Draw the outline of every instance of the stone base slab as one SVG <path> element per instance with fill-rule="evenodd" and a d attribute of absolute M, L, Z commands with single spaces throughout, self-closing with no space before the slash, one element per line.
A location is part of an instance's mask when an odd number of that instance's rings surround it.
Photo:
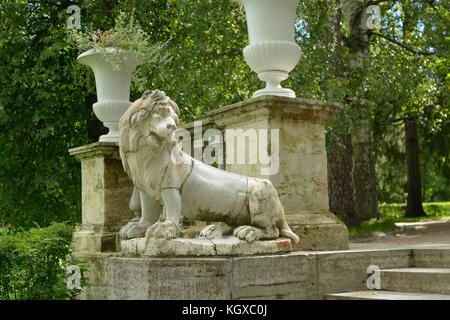
<path fill-rule="evenodd" d="M 237 239 L 235 236 L 223 239 L 187 239 L 181 238 L 172 240 L 156 239 L 151 239 L 141 238 L 121 241 L 121 248 L 123 256 L 145 256 L 168 257 L 199 256 L 228 256 L 251 255 L 274 254 L 292 251 L 291 242 L 289 239 L 280 238 L 280 239 L 268 241 L 258 241 L 251 243 Z"/>
<path fill-rule="evenodd" d="M 322 212 L 303 212 L 296 214 L 287 215 L 286 218 L 293 232 L 297 234 L 300 238 L 300 242 L 293 245 L 293 250 L 308 251 L 335 250 L 344 250 L 348 249 L 348 230 L 346 226 L 331 213 L 326 211 Z"/>
<path fill-rule="evenodd" d="M 419 265 L 427 267 L 435 267 L 431 264 L 424 264 L 423 257 L 446 257 L 450 257 L 450 246 L 438 249 L 405 248 L 393 249 L 359 250 L 316 252 L 293 252 L 285 254 L 257 256 L 216 257 L 192 257 L 166 258 L 143 256 L 135 258 L 103 253 L 79 255 L 76 256 L 86 262 L 88 285 L 79 298 L 84 299 L 244 299 L 324 299 L 328 294 L 353 291 L 366 290 L 367 268 L 371 265 L 376 265 L 382 269 L 415 267 Z"/>
<path fill-rule="evenodd" d="M 72 246 L 75 252 L 86 253 L 115 252 L 118 246 L 118 234 L 115 232 L 105 232 L 97 233 L 85 231 L 78 231 L 74 233 L 72 242 Z"/>

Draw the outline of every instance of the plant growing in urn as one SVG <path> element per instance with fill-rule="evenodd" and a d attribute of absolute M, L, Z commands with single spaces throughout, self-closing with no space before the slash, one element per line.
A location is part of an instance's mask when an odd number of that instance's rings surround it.
<path fill-rule="evenodd" d="M 100 137 L 100 142 L 118 142 L 119 136 L 118 125 L 120 118 L 130 105 L 130 88 L 133 73 L 139 65 L 143 65 L 147 68 L 140 68 L 134 79 L 138 86 L 145 82 L 145 70 L 166 63 L 170 57 L 165 50 L 165 43 L 151 43 L 148 35 L 140 26 L 133 13 L 128 15 L 122 13 L 115 19 L 115 28 L 105 31 L 84 31 L 71 30 L 70 35 L 73 42 L 82 53 L 76 60 L 80 63 L 88 66 L 93 70 L 95 78 L 98 102 L 93 105 L 94 112 L 98 119 L 102 121 L 105 126 L 109 128 L 109 133 Z"/>

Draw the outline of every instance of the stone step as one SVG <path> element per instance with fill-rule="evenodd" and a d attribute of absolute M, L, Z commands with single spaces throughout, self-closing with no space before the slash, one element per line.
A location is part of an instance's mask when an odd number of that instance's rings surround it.
<path fill-rule="evenodd" d="M 381 289 L 388 291 L 413 292 L 420 293 L 450 294 L 450 268 L 401 268 L 397 269 L 385 269 L 380 271 L 381 279 Z"/>
<path fill-rule="evenodd" d="M 450 249 L 447 245 L 447 247 L 421 248 L 417 248 L 413 250 L 413 266 L 417 268 L 450 268 Z"/>
<path fill-rule="evenodd" d="M 379 290 L 368 290 L 366 291 L 359 291 L 339 293 L 329 294 L 325 297 L 327 301 L 328 300 L 450 300 L 450 295 L 443 295 L 439 294 L 404 292 L 389 291 Z"/>

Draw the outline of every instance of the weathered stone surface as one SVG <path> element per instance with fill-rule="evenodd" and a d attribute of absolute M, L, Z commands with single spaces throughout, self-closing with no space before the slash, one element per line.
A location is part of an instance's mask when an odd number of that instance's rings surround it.
<path fill-rule="evenodd" d="M 450 248 L 445 248 L 427 249 L 413 249 L 413 266 L 419 268 L 428 268 L 432 267 L 439 268 L 450 268 Z"/>
<path fill-rule="evenodd" d="M 139 238 L 122 241 L 121 242 L 123 254 L 128 254 L 128 247 L 130 243 L 130 253 L 140 254 L 150 256 L 172 257 L 181 256 L 211 256 L 215 255 L 215 251 L 214 246 L 210 240 L 206 239 L 186 239 L 180 238 L 171 240 L 159 239 L 153 239 Z"/>
<path fill-rule="evenodd" d="M 111 258 L 109 265 L 109 273 L 108 277 L 111 289 L 109 299 L 116 299 L 231 299 L 231 270 L 232 264 L 230 260 L 224 259 L 208 259 L 204 258 L 190 259 L 173 259 L 141 258 L 137 259 L 129 258 Z"/>
<path fill-rule="evenodd" d="M 327 295 L 327 300 L 450 300 L 450 295 L 430 294 L 421 293 L 401 292 L 396 292 L 383 290 L 371 291 L 358 291 L 341 293 L 331 294 Z"/>
<path fill-rule="evenodd" d="M 226 170 L 240 174 L 249 175 L 269 179 L 277 190 L 285 211 L 288 222 L 293 230 L 301 239 L 299 244 L 292 246 L 296 250 L 339 250 L 348 248 L 348 230 L 329 210 L 327 171 L 327 159 L 325 145 L 325 123 L 332 115 L 340 109 L 340 105 L 323 103 L 318 101 L 270 96 L 263 96 L 217 109 L 209 112 L 207 122 L 209 126 L 217 127 L 223 130 L 232 129 L 241 129 L 245 131 L 251 129 L 279 130 L 279 170 L 277 174 L 269 176 L 262 176 L 261 168 L 268 166 L 260 162 L 253 164 L 234 164 L 226 163 Z M 270 154 L 274 151 L 274 145 L 269 139 L 266 146 L 258 146 L 263 148 L 262 154 Z"/>
<path fill-rule="evenodd" d="M 118 147 L 115 143 L 99 142 L 69 150 L 71 154 L 81 161 L 82 175 L 82 223 L 78 231 L 75 233 L 73 245 L 75 251 L 86 252 L 99 252 L 116 251 L 118 243 L 117 232 L 130 218 L 132 214 L 129 209 L 129 201 L 132 190 L 132 182 L 124 172 L 118 152 Z"/>
<path fill-rule="evenodd" d="M 367 269 L 368 265 L 376 265 L 382 269 L 405 268 L 411 267 L 413 261 L 412 248 L 390 250 L 386 249 L 325 252 L 297 252 L 275 255 L 231 257 L 209 257 L 161 258 L 145 256 L 130 258 L 119 257 L 115 254 L 100 254 L 83 255 L 76 256 L 88 262 L 89 285 L 80 298 L 85 299 L 253 299 L 323 299 L 329 294 L 344 292 L 366 290 Z M 448 286 L 447 281 L 440 283 Z M 435 249 L 426 249 L 431 252 Z"/>
<path fill-rule="evenodd" d="M 92 252 L 112 252 L 116 251 L 117 247 L 118 240 L 115 232 L 110 232 L 105 228 L 99 227 L 95 229 L 88 225 L 81 225 L 75 233 L 73 238 L 72 245 L 74 252 L 83 252 L 87 253 Z"/>
<path fill-rule="evenodd" d="M 218 127 L 226 129 L 268 129 L 278 129 L 280 133 L 279 150 L 280 164 L 278 174 L 271 176 L 262 176 L 260 169 L 265 166 L 261 163 L 253 164 L 226 164 L 226 170 L 241 174 L 249 174 L 271 180 L 278 192 L 287 214 L 294 214 L 303 211 L 319 212 L 328 210 L 327 168 L 325 144 L 325 122 L 333 113 L 339 110 L 339 106 L 334 104 L 329 105 L 311 100 L 266 96 L 252 99 L 229 106 L 217 109 L 208 113 L 209 121 L 214 122 Z M 270 140 L 269 142 L 264 151 L 270 150 Z"/>
<path fill-rule="evenodd" d="M 443 294 L 450 295 L 450 268 L 398 268 L 396 269 L 385 269 L 380 271 L 381 279 L 381 289 L 389 291 L 402 291 L 407 292 L 428 293 Z"/>
<path fill-rule="evenodd" d="M 324 125 L 328 118 L 339 109 L 339 105 L 322 103 L 311 100 L 266 96 L 253 99 L 215 110 L 209 113 L 208 126 L 226 129 L 278 129 L 280 133 L 280 168 L 277 174 L 268 177 L 278 191 L 280 200 L 284 207 L 288 222 L 301 238 L 301 242 L 293 247 L 297 250 L 331 250 L 346 249 L 348 245 L 348 233 L 346 227 L 338 221 L 334 215 L 328 211 L 328 202 L 325 141 Z M 115 251 L 118 246 L 117 230 L 133 216 L 128 207 L 133 185 L 123 171 L 117 147 L 114 143 L 98 143 L 70 150 L 72 154 L 81 160 L 83 180 L 82 187 L 83 213 L 83 223 L 74 238 L 74 249 L 86 252 L 96 252 Z M 246 165 L 228 164 L 226 170 L 252 176 L 260 176 L 261 163 Z M 265 147 L 269 155 L 273 144 L 270 140 Z"/>
<path fill-rule="evenodd" d="M 318 287 L 318 293 L 319 297 L 323 297 L 328 293 L 333 293 L 345 291 L 354 291 L 367 289 L 367 268 L 372 265 L 377 265 L 380 269 L 395 268 L 404 268 L 412 266 L 412 251 L 409 249 L 399 249 L 397 250 L 371 250 L 355 251 L 331 252 L 317 253 L 318 272 L 319 276 Z"/>
<path fill-rule="evenodd" d="M 269 241 L 257 241 L 253 243 L 249 243 L 238 239 L 234 237 L 223 239 L 186 239 L 180 238 L 171 240 L 159 239 L 152 239 L 140 238 L 121 241 L 121 249 L 123 254 L 127 256 L 141 255 L 150 256 L 168 257 L 185 256 L 226 256 L 245 255 L 268 254 L 287 252 L 291 252 L 291 241 L 288 239 L 280 239 Z"/>
<path fill-rule="evenodd" d="M 79 299 L 88 300 L 103 300 L 109 298 L 109 283 L 107 267 L 108 262 L 108 258 L 112 256 L 111 254 L 102 254 L 83 254 L 79 255 L 75 254 L 75 256 L 83 261 L 84 269 L 84 275 L 87 280 L 87 286 L 83 289 Z"/>
<path fill-rule="evenodd" d="M 348 249 L 348 228 L 330 212 L 303 212 L 303 213 L 287 215 L 287 220 L 293 230 L 300 238 L 300 242 L 294 246 L 295 249 L 300 250 L 312 250 L 316 251 L 325 250 L 344 250 Z"/>
<path fill-rule="evenodd" d="M 232 299 L 317 299 L 317 294 L 316 290 L 317 284 L 317 265 L 315 256 L 302 253 L 294 253 L 285 255 L 235 258 L 233 270 L 233 286 Z"/>
<path fill-rule="evenodd" d="M 275 240 L 257 241 L 250 243 L 238 239 L 234 237 L 231 237 L 226 239 L 212 239 L 211 241 L 215 248 L 217 255 L 227 255 L 231 256 L 236 255 L 256 255 L 265 254 L 263 255 L 287 252 L 292 251 L 291 240 L 284 238 L 280 238 Z"/>

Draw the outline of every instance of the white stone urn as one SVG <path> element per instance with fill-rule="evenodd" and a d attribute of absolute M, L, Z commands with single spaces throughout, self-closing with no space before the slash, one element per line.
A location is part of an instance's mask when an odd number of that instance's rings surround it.
<path fill-rule="evenodd" d="M 97 102 L 93 105 L 93 109 L 96 116 L 109 130 L 108 134 L 101 136 L 99 142 L 113 142 L 118 143 L 119 139 L 119 120 L 131 104 L 130 100 L 130 90 L 132 74 L 135 70 L 142 62 L 131 51 L 120 51 L 120 56 L 123 61 L 116 66 L 107 59 L 105 55 L 117 55 L 120 49 L 112 48 L 105 48 L 105 51 L 100 52 L 93 49 L 83 53 L 76 59 L 80 63 L 88 66 L 93 70 L 95 78 L 97 97 Z"/>
<path fill-rule="evenodd" d="M 288 78 L 290 72 L 294 69 L 301 57 L 301 49 L 295 42 L 295 27 L 296 11 L 298 0 L 236 0 L 243 5 L 245 9 L 250 43 L 243 51 L 245 60 L 252 70 L 257 73 L 259 78 L 266 83 L 265 89 L 256 91 L 253 96 L 269 95 L 284 96 L 295 98 L 295 92 L 290 89 L 282 88 L 280 83 Z"/>

